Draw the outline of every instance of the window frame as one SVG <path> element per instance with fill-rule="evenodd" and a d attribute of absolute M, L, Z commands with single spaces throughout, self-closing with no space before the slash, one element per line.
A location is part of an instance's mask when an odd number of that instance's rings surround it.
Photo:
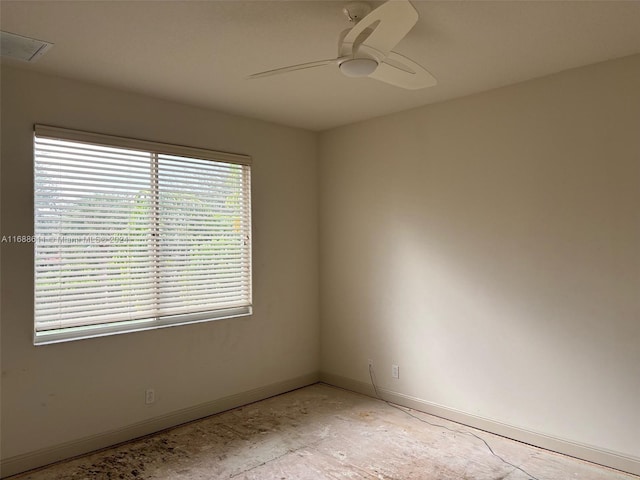
<path fill-rule="evenodd" d="M 33 191 L 34 205 L 34 233 L 36 230 L 36 155 L 36 138 L 40 138 L 85 143 L 92 145 L 111 147 L 139 151 L 153 155 L 168 155 L 200 160 L 207 160 L 220 163 L 240 165 L 244 168 L 243 173 L 247 178 L 243 180 L 248 200 L 243 209 L 243 214 L 247 214 L 249 224 L 248 255 L 248 304 L 239 307 L 223 308 L 204 312 L 186 313 L 104 323 L 74 327 L 65 327 L 53 330 L 38 330 L 36 318 L 36 274 L 37 260 L 35 255 L 38 240 L 34 234 L 34 305 L 33 336 L 34 345 L 41 345 L 141 331 L 253 315 L 252 231 L 251 170 L 252 158 L 246 155 L 150 141 L 62 128 L 39 124 L 35 124 L 33 137 L 34 141 L 33 162 L 34 187 Z M 160 277 L 154 276 L 156 283 Z"/>

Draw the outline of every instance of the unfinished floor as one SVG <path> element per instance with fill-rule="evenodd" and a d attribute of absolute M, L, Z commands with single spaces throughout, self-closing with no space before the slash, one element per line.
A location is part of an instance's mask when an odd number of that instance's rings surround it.
<path fill-rule="evenodd" d="M 117 447 L 13 477 L 12 480 L 125 479 L 297 479 L 301 480 L 342 479 L 509 480 L 537 479 L 542 480 L 636 480 L 640 478 L 526 445 L 414 411 L 408 411 L 412 416 L 379 400 L 322 384 L 317 384 L 217 415 Z M 492 455 L 485 444 L 474 435 L 483 438 L 497 454 L 521 470 Z M 443 428 L 421 422 L 418 418 L 447 427 Z"/>

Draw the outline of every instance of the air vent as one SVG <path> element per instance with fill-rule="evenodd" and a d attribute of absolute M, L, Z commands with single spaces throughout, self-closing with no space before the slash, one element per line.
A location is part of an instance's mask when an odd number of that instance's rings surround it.
<path fill-rule="evenodd" d="M 2 31 L 0 39 L 0 56 L 17 59 L 22 61 L 31 62 L 35 61 L 45 53 L 49 49 L 54 45 L 51 43 Z"/>

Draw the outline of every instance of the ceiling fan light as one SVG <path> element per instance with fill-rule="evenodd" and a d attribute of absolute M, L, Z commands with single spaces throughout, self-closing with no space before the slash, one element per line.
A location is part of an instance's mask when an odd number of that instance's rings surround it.
<path fill-rule="evenodd" d="M 372 59 L 364 58 L 358 58 L 354 59 L 349 59 L 339 64 L 339 68 L 344 75 L 348 77 L 366 77 L 375 71 L 378 65 L 378 62 Z"/>

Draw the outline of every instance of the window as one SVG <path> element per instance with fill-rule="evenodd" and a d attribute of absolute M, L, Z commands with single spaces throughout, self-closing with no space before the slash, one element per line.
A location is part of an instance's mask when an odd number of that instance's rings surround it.
<path fill-rule="evenodd" d="M 35 343 L 39 344 L 251 314 L 251 239 L 250 158 L 245 156 L 62 129 L 36 125 L 34 150 L 35 268 Z"/>

